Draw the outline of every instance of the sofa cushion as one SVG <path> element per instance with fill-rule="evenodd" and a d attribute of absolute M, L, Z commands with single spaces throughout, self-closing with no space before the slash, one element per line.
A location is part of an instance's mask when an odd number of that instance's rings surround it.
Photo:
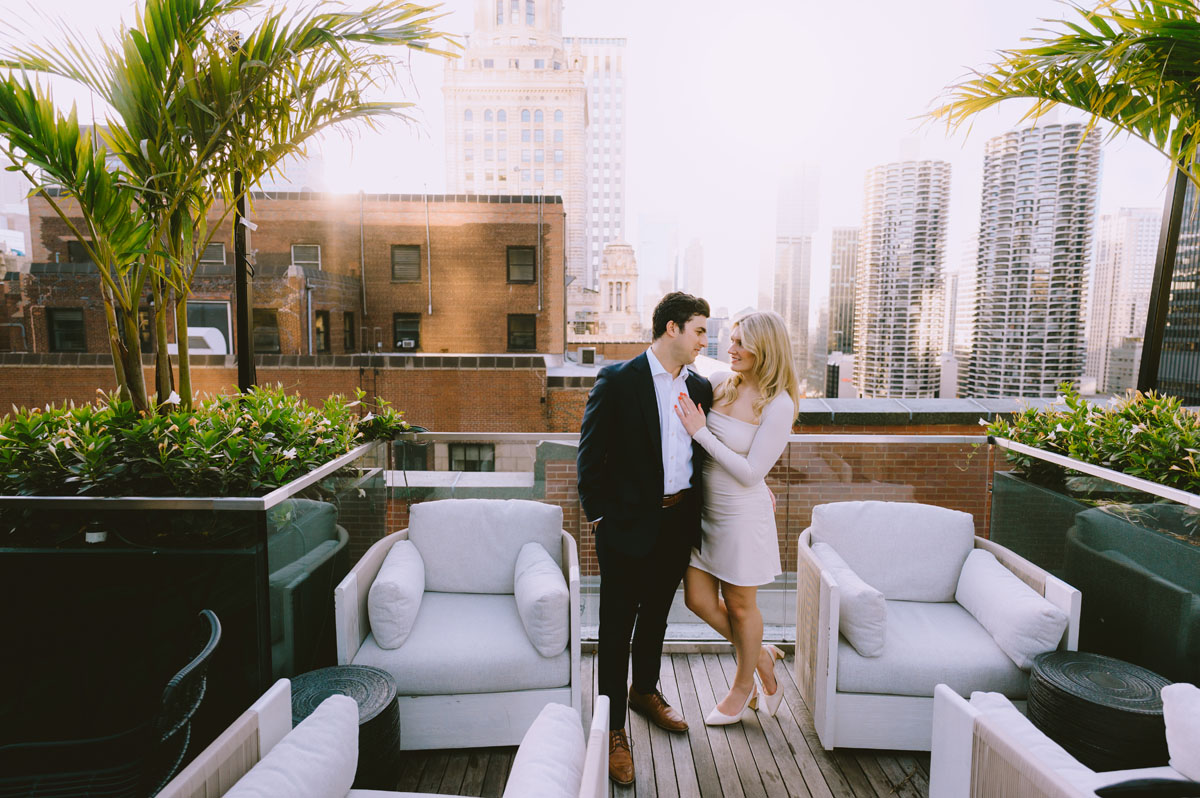
<path fill-rule="evenodd" d="M 1189 779 L 1200 781 L 1200 688 L 1192 684 L 1176 683 L 1163 688 L 1161 692 L 1168 749 L 1170 757 L 1169 764 L 1177 771 Z"/>
<path fill-rule="evenodd" d="M 347 696 L 333 695 L 321 702 L 317 709 L 285 736 L 225 794 L 225 798 L 277 798 L 282 795 L 291 798 L 344 798 L 352 785 L 357 767 L 359 710 L 356 702 Z"/>
<path fill-rule="evenodd" d="M 932 603 L 887 601 L 887 636 L 882 655 L 872 658 L 860 656 L 843 638 L 838 641 L 837 691 L 841 692 L 922 696 L 932 696 L 935 684 L 941 682 L 965 697 L 971 690 L 992 690 L 1017 698 L 1025 698 L 1029 679 L 996 644 L 989 634 L 965 609 L 954 603 Z"/>
<path fill-rule="evenodd" d="M 494 692 L 562 687 L 568 685 L 570 674 L 570 655 L 566 650 L 554 657 L 542 657 L 529 640 L 518 614 L 514 596 L 441 593 L 425 593 L 416 621 L 405 644 L 398 649 L 384 650 L 369 634 L 353 659 L 353 663 L 378 667 L 392 674 L 402 695 L 435 695 Z"/>
<path fill-rule="evenodd" d="M 818 505 L 812 509 L 812 541 L 830 544 L 861 579 L 884 594 L 885 599 L 926 602 L 952 602 L 961 567 L 973 546 L 974 522 L 970 514 L 929 505 L 898 502 L 858 501 Z"/>
<path fill-rule="evenodd" d="M 556 565 L 544 548 L 539 543 L 526 543 L 519 552 L 515 568 L 514 594 L 519 616 L 531 642 L 542 656 L 549 657 L 561 653 L 569 642 L 570 622 L 570 593 L 560 566 Z"/>
<path fill-rule="evenodd" d="M 503 794 L 504 798 L 577 798 L 581 786 L 586 747 L 580 715 L 575 709 L 562 704 L 550 703 L 544 707 L 524 736 L 515 756 Z"/>
<path fill-rule="evenodd" d="M 812 547 L 814 553 L 837 582 L 839 597 L 839 631 L 863 657 L 877 657 L 882 653 L 885 641 L 887 616 L 885 600 L 883 594 L 863 581 L 845 562 L 832 547 L 825 543 L 815 543 Z"/>
<path fill-rule="evenodd" d="M 424 566 L 420 554 L 410 541 L 400 540 L 393 544 L 369 590 L 367 606 L 371 630 L 378 645 L 386 649 L 399 648 L 407 639 L 416 620 L 425 588 Z"/>
<path fill-rule="evenodd" d="M 562 508 L 554 505 L 524 500 L 454 499 L 415 503 L 410 509 L 409 537 L 420 552 L 425 564 L 426 590 L 438 592 L 512 594 L 514 586 L 514 569 L 519 551 L 528 542 L 540 543 L 556 563 L 561 565 Z"/>
<path fill-rule="evenodd" d="M 1035 591 L 999 562 L 992 553 L 982 549 L 975 549 L 968 556 L 963 566 L 954 598 L 991 634 L 998 646 L 1023 670 L 1029 670 L 1036 655 L 1057 649 L 1068 624 L 1068 615 Z"/>

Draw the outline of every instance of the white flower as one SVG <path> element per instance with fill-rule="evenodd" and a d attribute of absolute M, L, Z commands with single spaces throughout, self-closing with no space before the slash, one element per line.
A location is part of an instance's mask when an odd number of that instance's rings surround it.
<path fill-rule="evenodd" d="M 376 416 L 372 412 L 368 412 L 365 416 L 360 419 L 360 423 L 364 423 L 368 422 Z"/>
<path fill-rule="evenodd" d="M 167 398 L 164 403 L 169 404 L 177 405 L 181 403 L 181 398 L 177 392 L 172 391 L 168 398 Z"/>
<path fill-rule="evenodd" d="M 294 459 L 297 455 L 297 451 L 295 447 L 293 447 L 288 449 L 281 452 L 281 456 L 285 459 Z"/>
<path fill-rule="evenodd" d="M 985 427 L 989 426 L 989 422 L 985 419 L 981 417 L 978 421 L 978 425 Z"/>
<path fill-rule="evenodd" d="M 1055 428 L 1054 432 L 1068 432 L 1069 430 L 1060 422 Z"/>

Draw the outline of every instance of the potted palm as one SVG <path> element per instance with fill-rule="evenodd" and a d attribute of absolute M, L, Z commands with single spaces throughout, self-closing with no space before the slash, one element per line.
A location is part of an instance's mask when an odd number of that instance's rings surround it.
<path fill-rule="evenodd" d="M 40 44 L 36 33 L 7 28 L 0 45 L 0 139 L 11 167 L 24 173 L 76 237 L 98 270 L 105 306 L 116 390 L 95 405 L 15 412 L 0 421 L 0 576 L 6 630 L 25 642 L 26 656 L 5 658 L 6 683 L 26 686 L 0 699 L 0 742 L 75 738 L 113 732 L 142 714 L 180 658 L 181 631 L 201 607 L 218 611 L 225 635 L 211 667 L 209 696 L 197 717 L 200 746 L 273 680 L 322 663 L 332 627 L 323 596 L 303 586 L 315 578 L 331 592 L 355 547 L 383 534 L 385 441 L 407 427 L 396 412 L 334 397 L 317 409 L 275 389 L 195 403 L 189 376 L 185 305 L 201 254 L 222 222 L 248 188 L 323 131 L 405 115 L 410 103 L 374 100 L 371 93 L 391 77 L 396 46 L 445 54 L 433 8 L 386 0 L 357 11 L 319 2 L 292 16 L 254 0 L 146 0 L 134 21 L 98 50 L 59 22 L 42 26 L 66 37 L 56 44 Z M 32 73 L 62 76 L 90 89 L 112 109 L 103 128 L 80 127 L 75 112 L 59 110 Z M 146 381 L 137 326 L 139 311 L 148 298 L 154 307 L 155 371 Z M 172 363 L 166 341 L 169 327 L 178 329 L 178 359 Z"/>

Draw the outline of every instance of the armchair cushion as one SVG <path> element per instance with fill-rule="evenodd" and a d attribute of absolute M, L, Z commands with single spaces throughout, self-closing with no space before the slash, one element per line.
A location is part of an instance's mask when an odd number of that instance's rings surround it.
<path fill-rule="evenodd" d="M 370 634 L 353 658 L 353 663 L 379 667 L 393 675 L 401 695 L 444 695 L 499 692 L 563 687 L 570 683 L 570 653 L 567 649 L 553 657 L 542 657 L 531 643 L 522 624 L 513 595 L 482 595 L 426 592 L 416 622 L 405 645 L 393 650 L 383 650 Z"/>
<path fill-rule="evenodd" d="M 439 592 L 513 594 L 516 556 L 527 542 L 537 542 L 545 548 L 555 563 L 561 566 L 562 508 L 554 505 L 525 500 L 455 499 L 417 503 L 410 508 L 409 537 L 424 560 L 426 590 Z"/>
<path fill-rule="evenodd" d="M 1192 684 L 1176 683 L 1163 688 L 1161 692 L 1163 707 L 1170 766 L 1189 779 L 1200 781 L 1200 688 Z"/>
<path fill-rule="evenodd" d="M 1036 655 L 1057 649 L 1068 623 L 1067 614 L 1041 596 L 1000 563 L 992 553 L 981 549 L 973 549 L 964 563 L 954 597 L 991 635 L 999 647 L 1023 670 L 1029 670 Z"/>
<path fill-rule="evenodd" d="M 837 692 L 919 696 L 932 696 L 935 685 L 942 681 L 961 695 L 980 689 L 997 691 L 1016 698 L 1024 698 L 1027 692 L 1028 678 L 997 645 L 985 629 L 959 604 L 887 601 L 887 636 L 882 655 L 874 658 L 862 657 L 846 641 L 838 641 Z"/>
<path fill-rule="evenodd" d="M 1200 798 L 1200 782 L 1167 778 L 1149 778 L 1141 777 L 1106 786 L 1096 788 L 1095 794 L 1101 798 Z"/>
<path fill-rule="evenodd" d="M 1032 724 L 1004 695 L 971 693 L 970 704 L 982 712 L 977 722 L 989 724 L 992 729 L 1010 740 L 1015 747 L 1025 752 L 1040 766 L 1053 771 L 1086 795 L 1095 779 L 1095 772 L 1079 762 L 1064 749 Z"/>
<path fill-rule="evenodd" d="M 411 541 L 400 540 L 392 546 L 369 590 L 367 606 L 371 631 L 379 646 L 386 649 L 396 649 L 405 643 L 416 621 L 420 608 L 425 587 L 425 569 L 420 553 Z"/>
<path fill-rule="evenodd" d="M 861 579 L 881 592 L 888 601 L 952 602 L 962 566 L 973 546 L 974 522 L 970 514 L 929 505 L 899 502 L 860 501 L 825 504 L 814 507 L 812 517 L 812 541 L 830 544 Z"/>
<path fill-rule="evenodd" d="M 540 544 L 531 542 L 524 545 L 518 555 L 515 568 L 514 593 L 519 616 L 531 643 L 544 658 L 560 654 L 568 645 L 570 628 L 570 596 L 567 584 L 560 567 L 554 563 L 549 554 Z"/>
<path fill-rule="evenodd" d="M 504 792 L 504 798 L 575 798 L 579 795 L 586 751 L 586 746 L 579 713 L 574 709 L 563 704 L 551 703 L 544 707 L 524 736 L 515 756 Z"/>
<path fill-rule="evenodd" d="M 347 696 L 335 695 L 324 700 L 311 715 L 294 728 L 225 794 L 225 798 L 275 798 L 286 795 L 290 798 L 344 798 L 352 785 L 357 768 L 359 711 L 356 702 Z"/>
<path fill-rule="evenodd" d="M 883 594 L 863 581 L 846 563 L 831 546 L 825 543 L 815 543 L 812 547 L 814 553 L 837 582 L 839 594 L 839 631 L 860 655 L 867 657 L 876 657 L 882 654 L 884 648 L 887 622 L 886 605 Z"/>

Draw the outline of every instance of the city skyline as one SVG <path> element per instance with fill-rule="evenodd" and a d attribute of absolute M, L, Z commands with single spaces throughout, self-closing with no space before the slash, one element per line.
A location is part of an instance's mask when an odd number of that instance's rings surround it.
<path fill-rule="evenodd" d="M 758 304 L 759 285 L 744 277 L 774 255 L 774 214 L 764 214 L 753 200 L 762 198 L 773 208 L 780 177 L 791 167 L 816 159 L 822 166 L 821 226 L 814 235 L 810 328 L 828 297 L 831 228 L 858 225 L 862 211 L 862 182 L 869 167 L 901 157 L 946 160 L 953 165 L 946 269 L 959 270 L 957 257 L 977 222 L 985 141 L 1015 127 L 1027 106 L 1015 101 L 978 117 L 973 132 L 950 134 L 919 119 L 946 85 L 993 59 L 994 50 L 1014 46 L 1044 18 L 1061 18 L 1070 10 L 1049 0 L 1022 0 L 1009 4 L 930 2 L 921 15 L 882 4 L 864 18 L 853 9 L 814 3 L 764 2 L 728 15 L 722 5 L 665 1 L 648 8 L 628 0 L 579 2 L 564 8 L 563 36 L 626 37 L 630 73 L 640 76 L 629 85 L 626 216 L 628 242 L 636 245 L 643 235 L 632 227 L 640 215 L 675 214 L 680 241 L 701 240 L 705 253 L 704 283 L 708 300 L 731 308 Z M 441 58 L 417 55 L 400 71 L 408 96 L 418 104 L 421 125 L 388 124 L 380 135 L 360 136 L 352 148 L 338 137 L 319 143 L 330 190 L 437 193 L 446 190 Z M 1120 207 L 1162 206 L 1168 169 L 1165 160 L 1145 144 L 1119 139 L 1106 145 L 1099 204 L 1100 213 L 1116 213 Z M 133 12 L 129 0 L 45 0 L 38 5 L 44 13 L 103 31 Z M 442 27 L 466 34 L 472 29 L 474 0 L 450 0 Z M 830 31 L 853 28 L 860 56 L 849 65 Z M 696 58 L 715 29 L 722 32 L 718 58 Z M 89 117 L 93 101 L 76 93 L 81 118 Z M 798 89 L 784 102 L 776 87 L 781 81 Z"/>

